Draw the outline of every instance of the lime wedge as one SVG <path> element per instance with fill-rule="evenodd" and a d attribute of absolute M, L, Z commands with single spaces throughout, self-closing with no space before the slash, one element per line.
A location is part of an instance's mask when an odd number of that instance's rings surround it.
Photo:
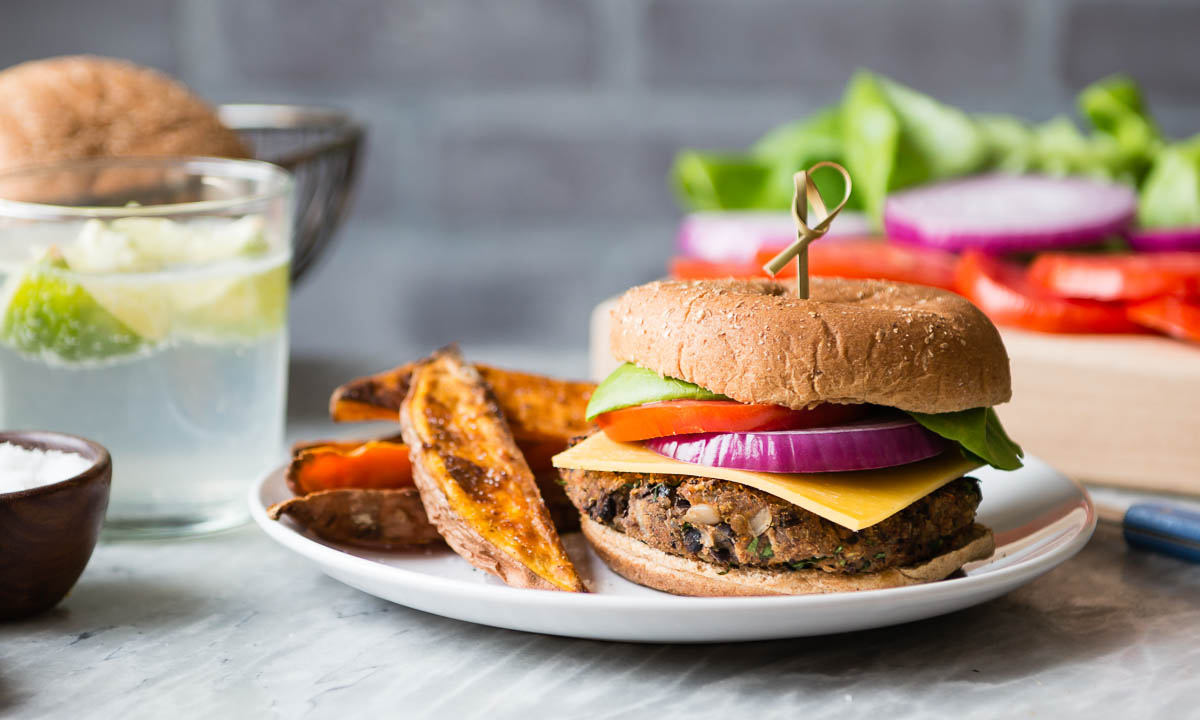
<path fill-rule="evenodd" d="M 81 280 L 81 287 L 101 306 L 142 339 L 156 341 L 166 339 L 170 326 L 170 295 L 161 284 L 136 284 L 130 281 L 120 282 L 107 279 L 101 280 Z"/>
<path fill-rule="evenodd" d="M 288 299 L 289 267 L 286 263 L 255 274 L 177 282 L 171 287 L 175 310 L 174 321 L 176 329 L 194 338 L 253 338 L 276 331 L 285 324 Z"/>
<path fill-rule="evenodd" d="M 4 309 L 0 338 L 13 347 L 25 353 L 56 356 L 61 360 L 72 362 L 109 358 L 138 351 L 145 343 L 144 338 L 97 302 L 82 286 L 69 280 L 63 273 L 62 259 L 49 259 L 32 266 L 17 280 Z"/>

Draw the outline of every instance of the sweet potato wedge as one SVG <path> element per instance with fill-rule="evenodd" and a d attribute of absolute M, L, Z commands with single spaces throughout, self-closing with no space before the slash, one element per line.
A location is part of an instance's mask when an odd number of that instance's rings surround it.
<path fill-rule="evenodd" d="M 440 350 L 413 371 L 410 389 L 399 411 L 402 436 L 410 448 L 414 479 L 428 515 L 450 547 L 476 567 L 491 572 L 512 586 L 551 590 L 586 591 L 562 545 L 530 469 L 517 446 L 500 407 L 480 372 L 465 362 L 456 347 Z"/>
<path fill-rule="evenodd" d="M 429 544 L 441 541 L 441 537 L 436 528 L 428 520 L 418 492 L 414 487 L 399 489 L 343 489 L 325 490 L 290 499 L 272 506 L 268 510 L 268 516 L 277 521 L 285 515 L 323 539 L 338 543 L 351 544 L 378 549 L 386 549 Z"/>
<path fill-rule="evenodd" d="M 585 419 L 587 404 L 597 384 L 587 382 L 562 380 L 541 375 L 513 371 L 482 365 L 478 371 L 497 400 L 513 436 L 523 441 L 531 440 L 568 442 L 571 438 L 591 432 L 594 426 Z"/>
<path fill-rule="evenodd" d="M 362 443 L 336 443 L 314 444 L 296 447 L 286 473 L 287 484 L 294 494 L 300 496 L 319 491 L 347 488 L 358 489 L 395 489 L 413 486 L 408 447 L 398 440 L 372 440 Z"/>
<path fill-rule="evenodd" d="M 593 383 L 561 380 L 540 375 L 501 369 L 485 365 L 475 365 L 477 369 L 491 389 L 505 416 L 514 437 L 523 440 L 558 440 L 564 443 L 572 437 L 588 433 L 592 427 L 585 419 L 586 406 L 595 387 Z M 377 374 L 353 380 L 337 388 L 330 397 L 330 416 L 337 422 L 396 420 L 398 411 L 408 391 L 416 363 L 411 363 Z"/>
<path fill-rule="evenodd" d="M 360 440 L 331 440 L 327 439 L 307 441 L 300 441 L 293 443 L 292 448 L 293 455 L 297 454 L 302 451 L 320 447 L 335 447 L 345 451 L 351 450 L 367 442 L 386 442 L 403 444 L 403 440 L 397 428 L 395 433 L 384 436 Z"/>
<path fill-rule="evenodd" d="M 408 448 L 398 436 L 357 442 L 320 441 L 295 444 L 286 475 L 287 486 L 296 496 L 324 490 L 348 488 L 367 489 L 379 489 L 413 487 L 413 482 Z M 566 449 L 566 444 L 559 441 L 537 441 L 528 440 L 516 442 L 527 463 L 538 478 L 544 498 L 548 490 L 541 481 L 544 474 L 557 477 L 550 458 Z"/>
<path fill-rule="evenodd" d="M 382 372 L 354 379 L 336 388 L 330 398 L 329 413 L 334 422 L 397 421 L 399 409 L 408 391 L 413 370 L 418 363 L 408 363 Z"/>
<path fill-rule="evenodd" d="M 379 487 L 367 488 L 338 487 L 297 494 L 296 502 L 287 501 L 276 506 L 284 509 L 295 521 L 319 535 L 338 542 L 364 542 L 353 538 L 361 536 L 386 538 L 382 543 L 390 547 L 429 543 L 427 532 L 433 526 L 429 523 L 418 493 L 409 474 L 406 485 L 390 488 Z M 580 527 L 579 514 L 559 483 L 558 472 L 553 470 L 535 474 L 535 480 L 557 531 L 563 533 L 577 531 Z M 390 492 L 405 490 L 405 496 L 388 497 Z M 297 502 L 306 498 L 314 498 L 312 502 Z M 360 496 L 352 496 L 356 492 L 365 493 Z M 391 516 L 397 512 L 401 513 L 399 517 Z M 278 519 L 278 512 L 272 519 Z"/>

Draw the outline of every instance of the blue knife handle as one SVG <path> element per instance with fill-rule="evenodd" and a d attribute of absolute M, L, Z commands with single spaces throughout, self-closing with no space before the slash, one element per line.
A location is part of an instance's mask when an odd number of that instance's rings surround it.
<path fill-rule="evenodd" d="M 1129 508 L 1124 517 L 1124 537 L 1130 546 L 1139 549 L 1166 554 L 1188 561 L 1200 563 L 1200 513 L 1166 505 L 1154 504 L 1135 504 Z"/>

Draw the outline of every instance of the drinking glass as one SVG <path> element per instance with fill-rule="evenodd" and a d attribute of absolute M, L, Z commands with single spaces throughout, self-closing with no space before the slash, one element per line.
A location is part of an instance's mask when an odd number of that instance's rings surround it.
<path fill-rule="evenodd" d="M 223 530 L 244 521 L 247 486 L 277 462 L 282 454 L 286 396 L 288 279 L 292 214 L 291 177 L 279 167 L 255 161 L 202 158 L 102 159 L 0 174 L 0 428 L 53 430 L 88 437 L 108 447 L 115 467 L 105 533 L 143 538 Z"/>

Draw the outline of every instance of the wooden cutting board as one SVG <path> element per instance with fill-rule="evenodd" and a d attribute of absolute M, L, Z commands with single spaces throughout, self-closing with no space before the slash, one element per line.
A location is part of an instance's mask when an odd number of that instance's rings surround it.
<path fill-rule="evenodd" d="M 1013 379 L 1013 401 L 997 408 L 1007 430 L 1026 450 L 1080 481 L 1129 488 L 1200 495 L 1200 347 L 1156 336 L 1050 335 L 1003 329 L 1002 333 L 1010 356 Z M 616 300 L 610 298 L 593 309 L 590 326 L 590 373 L 599 381 L 617 365 L 608 350 L 609 314 Z"/>
<path fill-rule="evenodd" d="M 1200 347 L 1162 337 L 1098 335 L 1076 336 L 1050 335 L 1004 329 L 1002 333 L 1010 355 L 1013 380 L 1013 400 L 997 409 L 1007 429 L 1028 451 L 1043 458 L 1062 471 L 1085 482 L 1200 495 Z"/>

